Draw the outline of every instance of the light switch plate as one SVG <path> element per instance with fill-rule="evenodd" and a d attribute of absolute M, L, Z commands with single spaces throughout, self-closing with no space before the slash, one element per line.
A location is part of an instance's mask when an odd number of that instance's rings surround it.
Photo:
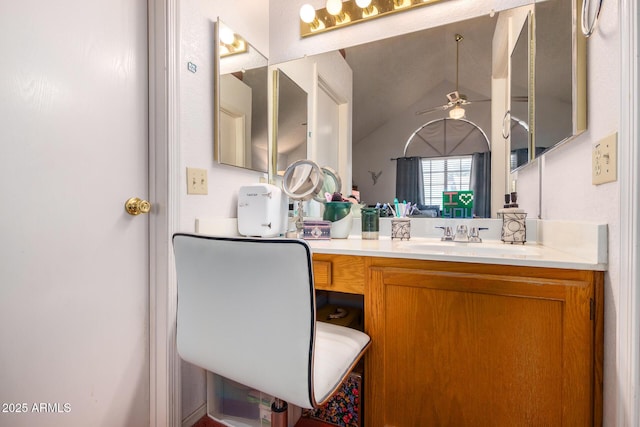
<path fill-rule="evenodd" d="M 204 169 L 191 168 L 187 168 L 187 194 L 192 194 L 207 195 L 208 193 L 207 171 Z"/>
<path fill-rule="evenodd" d="M 597 185 L 615 181 L 617 180 L 617 132 L 604 138 L 593 146 L 592 157 L 592 184 Z"/>

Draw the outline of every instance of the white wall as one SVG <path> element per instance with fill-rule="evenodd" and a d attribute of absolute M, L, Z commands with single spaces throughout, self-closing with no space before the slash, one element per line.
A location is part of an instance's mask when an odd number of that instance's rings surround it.
<path fill-rule="evenodd" d="M 180 4 L 180 106 L 181 175 L 180 222 L 181 231 L 194 232 L 196 217 L 236 217 L 237 189 L 241 186 L 258 182 L 266 174 L 214 163 L 213 147 L 213 23 L 218 17 L 233 30 L 243 36 L 259 51 L 269 57 L 269 37 L 268 0 L 236 0 L 232 2 L 220 0 L 183 0 Z M 205 402 L 206 384 L 204 371 L 189 364 L 182 362 L 182 418 L 189 416 Z M 209 195 L 186 195 L 186 171 L 187 167 L 207 169 Z M 196 73 L 190 72 L 186 66 L 189 61 L 197 66 Z"/>
<path fill-rule="evenodd" d="M 193 196 L 184 197 L 181 205 L 184 230 L 192 230 L 194 218 L 198 216 L 234 216 L 235 197 L 234 190 L 241 184 L 255 180 L 255 174 L 224 167 L 212 165 L 210 92 L 211 84 L 207 19 L 214 19 L 219 12 L 229 24 L 251 40 L 269 35 L 268 49 L 263 52 L 275 63 L 367 42 L 450 22 L 529 3 L 524 0 L 498 0 L 483 2 L 452 0 L 305 39 L 299 37 L 298 9 L 306 1 L 317 7 L 322 7 L 324 0 L 263 0 L 256 5 L 251 1 L 234 2 L 222 12 L 224 3 L 220 1 L 184 0 L 182 6 L 182 56 L 185 61 L 193 61 L 201 65 L 196 75 L 188 73 L 185 65 L 181 81 L 183 165 L 208 168 L 210 188 L 226 187 L 200 198 Z M 620 40 L 617 2 L 607 2 L 601 13 L 599 29 L 588 41 L 588 131 L 573 141 L 545 156 L 540 167 L 530 166 L 519 172 L 517 187 L 521 204 L 533 217 L 540 213 L 543 219 L 588 221 L 609 224 L 609 268 L 605 280 L 605 393 L 604 412 L 605 426 L 616 425 L 615 405 L 617 400 L 616 355 L 616 319 L 618 287 L 629 285 L 619 283 L 619 231 L 618 226 L 619 186 L 617 182 L 598 186 L 591 185 L 591 148 L 598 140 L 619 129 L 620 93 L 618 79 L 620 72 Z M 185 373 L 183 380 L 187 386 L 191 381 L 203 390 L 203 383 Z M 184 414 L 199 402 L 194 401 L 185 403 Z M 538 181 L 543 183 L 539 200 Z M 195 394 L 184 399 L 197 398 Z M 618 144 L 630 144 L 629 140 Z"/>
<path fill-rule="evenodd" d="M 218 217 L 236 217 L 237 188 L 243 185 L 257 183 L 265 174 L 215 163 L 213 152 L 213 23 L 218 17 L 233 30 L 243 36 L 259 51 L 268 57 L 269 52 L 268 29 L 268 0 L 243 0 L 231 2 L 219 0 L 183 0 L 180 4 L 180 56 L 182 60 L 180 79 L 180 109 L 181 173 L 181 188 L 185 190 L 181 194 L 181 228 L 185 231 L 193 231 L 195 218 L 199 216 Z M 209 194 L 205 196 L 193 195 L 186 195 L 186 167 L 192 167 L 206 169 L 208 174 Z M 187 69 L 187 62 L 195 63 L 197 71 L 193 73 Z"/>

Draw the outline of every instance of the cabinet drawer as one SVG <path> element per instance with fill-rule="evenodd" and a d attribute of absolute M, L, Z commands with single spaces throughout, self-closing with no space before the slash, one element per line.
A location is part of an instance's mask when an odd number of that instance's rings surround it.
<path fill-rule="evenodd" d="M 365 272 L 365 257 L 340 255 L 313 254 L 313 267 L 315 286 L 317 289 L 359 294 L 364 294 Z"/>

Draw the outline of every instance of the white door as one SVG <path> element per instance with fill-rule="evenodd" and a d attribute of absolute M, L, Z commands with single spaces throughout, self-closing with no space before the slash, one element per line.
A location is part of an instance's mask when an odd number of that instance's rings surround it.
<path fill-rule="evenodd" d="M 130 197 L 148 197 L 148 146 L 147 1 L 114 0 L 0 1 L 0 406 L 0 426 L 149 426 L 149 236 L 147 215 L 131 216 L 124 212 L 124 201 Z"/>
<path fill-rule="evenodd" d="M 316 162 L 321 166 L 328 166 L 337 171 L 339 170 L 339 127 L 340 123 L 339 106 L 334 97 L 328 92 L 326 86 L 319 86 L 317 91 L 318 95 L 317 102 L 317 141 Z"/>
<path fill-rule="evenodd" d="M 316 94 L 317 98 L 315 106 L 316 122 L 316 135 L 315 146 L 312 151 L 315 159 L 320 166 L 329 166 L 338 172 L 342 181 L 342 193 L 346 196 L 351 194 L 352 183 L 351 138 L 351 85 L 344 82 L 351 82 L 351 73 L 346 74 L 344 69 L 337 67 L 335 73 L 330 77 L 335 81 L 332 83 L 319 76 Z"/>

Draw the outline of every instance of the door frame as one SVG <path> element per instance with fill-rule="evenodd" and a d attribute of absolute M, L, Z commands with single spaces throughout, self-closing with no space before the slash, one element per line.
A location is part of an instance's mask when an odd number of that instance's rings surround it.
<path fill-rule="evenodd" d="M 639 35 L 640 11 L 635 0 L 622 0 L 619 5 L 620 51 L 620 89 L 622 94 L 620 104 L 619 166 L 620 204 L 619 208 L 620 228 L 620 274 L 618 286 L 618 309 L 615 328 L 617 337 L 616 342 L 616 378 L 609 379 L 616 384 L 615 408 L 616 412 L 616 425 L 623 426 L 640 425 L 640 251 L 640 187 L 638 183 L 640 176 L 640 149 L 638 145 L 640 130 L 638 124 L 640 120 L 640 86 Z"/>
<path fill-rule="evenodd" d="M 180 362 L 176 345 L 176 327 L 177 293 L 171 237 L 178 229 L 180 216 L 179 171 L 180 158 L 179 129 L 179 0 L 147 0 L 148 12 L 149 128 L 149 197 L 154 207 L 150 216 L 149 245 L 149 304 L 150 426 L 181 426 L 181 397 Z"/>

